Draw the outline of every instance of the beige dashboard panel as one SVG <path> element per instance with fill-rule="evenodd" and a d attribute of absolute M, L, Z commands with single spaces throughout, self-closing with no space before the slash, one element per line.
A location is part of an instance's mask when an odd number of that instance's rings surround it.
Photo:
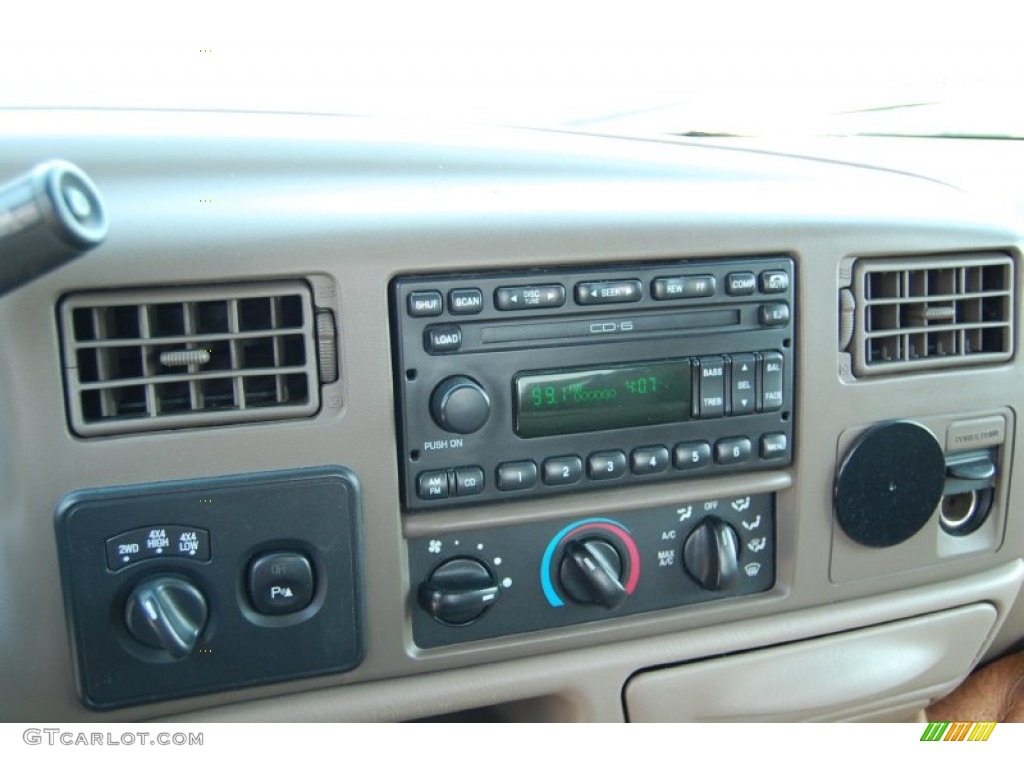
<path fill-rule="evenodd" d="M 816 719 L 844 719 L 844 714 L 868 705 L 870 711 L 888 710 L 901 701 L 918 702 L 952 689 L 978 654 L 998 615 L 991 605 L 974 605 L 933 615 L 744 654 L 641 673 L 630 680 L 624 691 L 627 716 L 632 722 L 765 721 Z"/>

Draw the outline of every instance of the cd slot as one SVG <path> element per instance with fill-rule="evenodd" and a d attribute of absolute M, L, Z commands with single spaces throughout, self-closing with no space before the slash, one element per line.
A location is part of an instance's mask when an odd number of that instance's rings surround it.
<path fill-rule="evenodd" d="M 503 323 L 482 325 L 475 329 L 464 325 L 463 351 L 476 345 L 483 347 L 531 345 L 536 346 L 545 342 L 556 343 L 571 339 L 581 342 L 608 342 L 618 336 L 631 339 L 653 336 L 675 335 L 698 329 L 704 331 L 710 328 L 723 329 L 741 324 L 740 309 L 716 309 L 658 313 L 645 312 L 641 314 L 596 316 L 540 322 Z"/>

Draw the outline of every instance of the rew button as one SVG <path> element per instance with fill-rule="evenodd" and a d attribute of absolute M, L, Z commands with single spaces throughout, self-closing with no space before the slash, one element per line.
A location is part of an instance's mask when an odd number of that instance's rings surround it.
<path fill-rule="evenodd" d="M 254 608 L 262 614 L 271 615 L 289 614 L 302 610 L 312 601 L 315 585 L 312 565 L 308 557 L 301 553 L 289 551 L 279 551 L 260 555 L 249 564 L 247 581 L 250 598 Z"/>

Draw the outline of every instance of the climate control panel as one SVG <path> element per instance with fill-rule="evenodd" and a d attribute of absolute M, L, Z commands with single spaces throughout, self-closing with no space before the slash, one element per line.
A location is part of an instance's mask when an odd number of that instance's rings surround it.
<path fill-rule="evenodd" d="M 775 582 L 775 535 L 774 498 L 772 494 L 712 498 L 696 502 L 569 520 L 529 523 L 409 539 L 410 572 L 418 581 L 413 590 L 413 633 L 417 646 L 427 648 L 581 623 L 768 591 Z"/>

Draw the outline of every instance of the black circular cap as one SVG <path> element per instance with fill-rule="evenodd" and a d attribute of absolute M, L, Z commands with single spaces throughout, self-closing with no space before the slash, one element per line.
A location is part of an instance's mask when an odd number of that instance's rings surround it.
<path fill-rule="evenodd" d="M 834 502 L 838 521 L 848 536 L 859 543 L 870 547 L 887 547 L 901 543 L 917 533 L 931 517 L 941 498 L 945 479 L 945 459 L 940 445 L 931 432 L 920 425 L 908 422 L 890 422 L 873 427 L 861 435 L 849 450 L 836 476 Z"/>
<path fill-rule="evenodd" d="M 479 430 L 486 422 L 490 414 L 490 400 L 484 388 L 471 378 L 464 376 L 454 376 L 442 381 L 433 392 L 431 400 L 431 411 L 436 424 L 448 431 L 463 434 L 468 434 Z"/>

